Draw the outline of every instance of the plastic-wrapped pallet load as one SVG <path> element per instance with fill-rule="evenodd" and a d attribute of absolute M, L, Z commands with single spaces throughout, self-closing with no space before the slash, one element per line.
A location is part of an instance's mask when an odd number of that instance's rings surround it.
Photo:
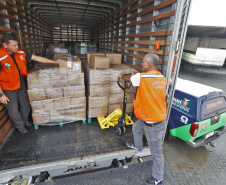
<path fill-rule="evenodd" d="M 81 69 L 81 62 L 75 60 L 76 67 L 74 67 L 73 62 L 70 58 L 66 62 L 59 65 L 59 67 L 51 68 L 39 69 L 38 67 L 34 70 L 28 75 L 28 93 L 30 101 L 32 108 L 32 115 L 34 124 L 43 124 L 48 123 L 49 125 L 61 122 L 63 121 L 64 123 L 79 120 L 86 120 L 86 102 L 84 80 L 84 74 Z"/>

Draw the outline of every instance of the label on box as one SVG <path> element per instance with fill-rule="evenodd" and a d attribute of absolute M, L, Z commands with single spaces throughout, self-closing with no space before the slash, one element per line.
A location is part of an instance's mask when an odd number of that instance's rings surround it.
<path fill-rule="evenodd" d="M 70 67 L 71 69 L 72 61 L 67 61 L 67 65 L 69 69 Z"/>
<path fill-rule="evenodd" d="M 76 63 L 78 64 L 74 63 L 72 67 L 72 69 L 80 70 L 80 64 Z"/>

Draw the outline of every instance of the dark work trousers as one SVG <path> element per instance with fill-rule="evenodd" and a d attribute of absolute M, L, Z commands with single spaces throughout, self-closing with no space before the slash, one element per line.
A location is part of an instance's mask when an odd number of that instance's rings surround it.
<path fill-rule="evenodd" d="M 24 121 L 28 121 L 29 120 L 30 106 L 29 100 L 26 88 L 19 89 L 10 91 L 8 90 L 3 90 L 4 93 L 8 98 L 10 100 L 7 105 L 4 106 L 8 109 L 8 113 L 10 117 L 14 123 L 16 128 L 21 129 L 19 128 L 23 128 L 25 124 Z"/>
<path fill-rule="evenodd" d="M 152 175 L 155 179 L 161 179 L 163 178 L 164 166 L 164 159 L 162 146 L 163 142 L 164 135 L 167 124 L 166 125 L 166 120 L 162 121 L 162 123 L 155 125 L 151 127 L 150 126 L 146 126 L 143 120 L 138 119 L 133 125 L 133 130 L 134 142 L 135 146 L 139 149 L 142 149 L 143 147 L 142 136 L 144 132 L 146 132 L 145 133 L 150 150 L 153 158 Z"/>

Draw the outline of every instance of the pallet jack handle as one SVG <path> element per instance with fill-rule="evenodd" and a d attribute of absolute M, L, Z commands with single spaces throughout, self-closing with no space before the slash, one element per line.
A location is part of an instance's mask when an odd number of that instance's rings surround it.
<path fill-rule="evenodd" d="M 119 87 L 124 91 L 125 91 L 125 88 L 122 87 L 120 83 L 120 78 L 118 78 L 117 82 Z M 132 86 L 132 82 L 128 87 L 128 89 Z M 132 75 L 130 74 L 123 74 L 126 75 Z M 126 83 L 126 82 L 125 81 L 125 83 Z"/>

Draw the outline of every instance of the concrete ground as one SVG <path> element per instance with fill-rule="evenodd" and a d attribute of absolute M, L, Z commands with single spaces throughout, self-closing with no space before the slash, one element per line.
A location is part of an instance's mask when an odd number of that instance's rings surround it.
<path fill-rule="evenodd" d="M 225 145 L 226 138 L 226 134 L 221 136 L 221 137 L 214 141 L 216 147 L 214 148 L 210 146 L 202 146 L 197 148 L 193 148 L 185 143 L 185 142 L 179 139 L 165 141 L 164 146 L 165 166 L 170 173 L 172 175 L 179 185 L 226 185 L 226 143 Z"/>

